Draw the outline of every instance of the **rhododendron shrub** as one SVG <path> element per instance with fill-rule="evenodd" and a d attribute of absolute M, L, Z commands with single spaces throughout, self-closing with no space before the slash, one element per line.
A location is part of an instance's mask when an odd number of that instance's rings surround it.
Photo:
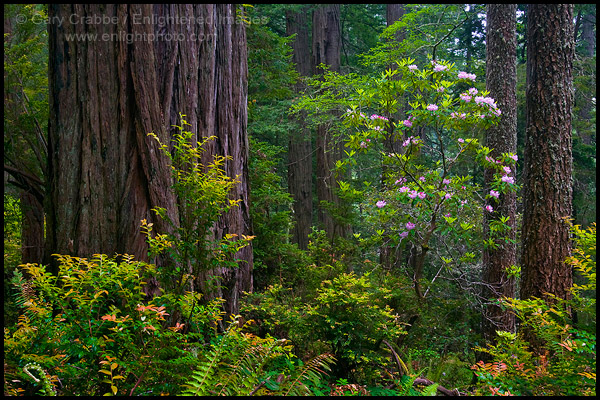
<path fill-rule="evenodd" d="M 380 77 L 362 83 L 353 94 L 347 94 L 346 112 L 342 116 L 347 129 L 352 130 L 346 141 L 348 159 L 337 165 L 342 169 L 351 166 L 356 169 L 361 167 L 359 160 L 367 154 L 378 155 L 383 173 L 382 183 L 368 182 L 363 189 L 366 202 L 361 207 L 378 243 L 396 249 L 399 255 L 403 248 L 411 251 L 409 275 L 413 276 L 417 296 L 422 299 L 427 293 L 424 283 L 424 265 L 430 249 L 436 247 L 431 253 L 437 257 L 439 269 L 429 280 L 434 280 L 444 271 L 462 277 L 465 268 L 472 270 L 477 260 L 476 254 L 482 245 L 495 247 L 508 238 L 508 217 L 499 216 L 491 228 L 491 237 L 484 241 L 481 230 L 483 213 L 496 213 L 492 204 L 504 192 L 516 190 L 515 176 L 516 154 L 506 153 L 497 159 L 490 157 L 491 149 L 481 145 L 479 137 L 485 129 L 498 121 L 501 111 L 489 94 L 474 87 L 475 75 L 456 70 L 451 63 L 433 61 L 430 65 L 417 66 L 412 59 L 397 61 L 395 68 L 386 70 Z M 476 179 L 468 173 L 481 166 L 497 171 L 490 192 L 484 193 Z M 405 259 L 397 261 L 403 269 Z"/>

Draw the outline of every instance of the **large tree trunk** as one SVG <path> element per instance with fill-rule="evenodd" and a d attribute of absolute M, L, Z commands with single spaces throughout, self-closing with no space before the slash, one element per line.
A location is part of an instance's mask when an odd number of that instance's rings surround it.
<path fill-rule="evenodd" d="M 564 262 L 571 250 L 568 225 L 562 219 L 571 216 L 572 208 L 571 202 L 572 190 L 571 116 L 573 99 L 572 64 L 574 51 L 573 34 L 573 6 L 562 4 L 529 4 L 528 9 L 528 24 L 526 138 L 524 160 L 522 251 L 521 265 L 522 269 L 521 298 L 526 299 L 532 297 L 547 298 L 546 293 L 551 293 L 561 298 L 568 298 L 572 280 L 572 271 L 570 266 Z"/>
<path fill-rule="evenodd" d="M 488 129 L 486 133 L 486 146 L 492 149 L 490 156 L 498 160 L 504 152 L 516 153 L 517 131 L 516 68 L 516 4 L 488 4 L 487 9 L 487 30 L 486 41 L 487 45 L 486 76 L 487 88 L 502 112 L 499 124 Z M 485 248 L 483 254 L 483 284 L 482 297 L 484 301 L 504 297 L 515 297 L 515 278 L 507 276 L 506 269 L 512 265 L 516 265 L 516 243 L 497 241 L 498 249 Z M 482 327 L 484 339 L 493 343 L 497 330 L 515 332 L 515 318 L 513 314 L 503 310 L 499 307 L 489 303 L 484 305 Z M 508 224 L 511 230 L 506 235 L 513 242 L 516 238 L 516 193 L 510 192 L 502 195 L 495 201 L 491 199 L 494 210 L 494 214 L 486 213 L 484 217 L 484 234 L 487 239 L 490 234 L 490 223 L 501 216 L 509 217 Z M 493 180 L 494 170 L 487 168 L 484 172 L 485 189 L 488 194 Z M 512 177 L 517 175 L 513 167 Z"/>
<path fill-rule="evenodd" d="M 192 130 L 202 136 L 216 135 L 217 139 L 206 153 L 207 159 L 216 154 L 231 156 L 224 169 L 232 176 L 240 175 L 241 183 L 231 197 L 242 200 L 241 206 L 224 217 L 214 230 L 217 240 L 226 233 L 250 234 L 248 211 L 246 113 L 246 54 L 244 25 L 234 21 L 236 9 L 230 5 L 50 5 L 49 20 L 62 22 L 49 24 L 50 82 L 48 242 L 48 254 L 61 253 L 87 257 L 95 253 L 130 253 L 143 260 L 147 259 L 147 245 L 140 231 L 140 220 L 145 219 L 154 223 L 157 232 L 168 232 L 171 228 L 150 210 L 155 207 L 163 207 L 172 221 L 178 221 L 177 200 L 171 187 L 173 183 L 169 161 L 147 133 L 154 132 L 163 143 L 169 143 L 179 112 L 186 114 Z M 228 292 L 211 294 L 224 296 L 228 302 L 228 311 L 235 311 L 240 290 L 251 290 L 252 255 L 250 246 L 236 256 L 244 260 L 236 271 L 212 271 L 223 276 Z M 84 23 L 72 16 L 91 18 L 109 18 L 108 23 Z M 71 34 L 98 35 L 72 39 Z M 198 23 L 188 22 L 193 16 Z"/>
<path fill-rule="evenodd" d="M 297 119 L 298 131 L 289 133 L 288 162 L 288 188 L 293 197 L 293 206 L 295 225 L 292 231 L 292 240 L 302 249 L 306 250 L 308 246 L 308 236 L 311 231 L 313 212 L 312 177 L 312 151 L 311 132 L 305 125 L 306 112 L 301 112 Z M 291 44 L 293 52 L 293 60 L 300 78 L 296 86 L 296 93 L 301 92 L 305 87 L 301 77 L 311 76 L 309 32 L 308 28 L 307 9 L 297 12 L 286 11 L 286 35 L 296 34 L 295 40 Z"/>
<path fill-rule="evenodd" d="M 322 202 L 326 202 L 335 207 L 340 204 L 340 200 L 335 191 L 339 186 L 336 180 L 334 168 L 336 161 L 340 159 L 343 149 L 341 141 L 336 141 L 333 136 L 333 132 L 327 124 L 321 124 L 317 129 L 316 147 L 317 159 L 317 181 L 316 185 L 319 204 L 318 213 L 318 221 L 331 240 L 335 236 L 346 236 L 349 232 L 349 227 L 335 221 L 331 213 L 324 207 Z M 340 72 L 340 64 L 341 37 L 340 28 L 340 4 L 329 4 L 316 9 L 313 14 L 313 36 L 312 40 L 313 46 L 312 56 L 313 74 L 323 73 L 319 64 L 326 64 L 331 71 Z"/>

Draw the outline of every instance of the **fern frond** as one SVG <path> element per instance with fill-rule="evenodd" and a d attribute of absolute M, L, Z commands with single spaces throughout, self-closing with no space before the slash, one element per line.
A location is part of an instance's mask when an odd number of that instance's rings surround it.
<path fill-rule="evenodd" d="M 223 387 L 218 395 L 247 395 L 253 391 L 256 387 L 263 371 L 264 366 L 273 356 L 273 351 L 283 341 L 275 340 L 268 345 L 262 343 L 252 346 L 248 344 L 252 342 L 243 341 L 242 348 L 245 351 L 240 356 L 235 364 L 233 365 L 228 377 L 223 383 Z M 235 393 L 232 393 L 232 388 L 235 388 Z M 248 335 L 243 337 L 248 340 Z"/>
<path fill-rule="evenodd" d="M 293 395 L 299 395 L 297 390 L 303 387 L 305 394 L 308 390 L 301 380 L 309 379 L 314 381 L 319 379 L 319 374 L 327 374 L 324 370 L 330 371 L 331 369 L 329 365 L 334 362 L 335 358 L 332 354 L 325 353 L 315 357 L 307 362 L 302 368 L 296 376 L 293 375 L 288 378 L 289 385 L 282 385 L 282 393 L 284 396 Z"/>
<path fill-rule="evenodd" d="M 437 392 L 437 387 L 438 389 L 439 384 L 435 383 L 428 386 L 427 386 L 422 390 L 420 395 L 423 396 L 435 396 Z"/>
<path fill-rule="evenodd" d="M 219 346 L 215 349 L 210 350 L 207 356 L 207 360 L 201 363 L 198 367 L 192 374 L 191 379 L 185 387 L 186 389 L 182 395 L 200 395 L 200 396 L 208 394 L 208 383 L 218 363 L 221 352 L 221 346 Z M 219 344 L 220 344 L 224 341 L 221 340 Z"/>
<path fill-rule="evenodd" d="M 186 389 L 183 394 L 186 395 L 207 395 L 212 387 L 212 384 L 218 376 L 216 373 L 218 366 L 223 354 L 229 345 L 231 333 L 234 331 L 234 320 L 231 324 L 223 336 L 219 338 L 216 344 L 209 350 L 205 361 L 201 362 L 197 369 L 193 373 L 190 381 L 184 386 Z"/>

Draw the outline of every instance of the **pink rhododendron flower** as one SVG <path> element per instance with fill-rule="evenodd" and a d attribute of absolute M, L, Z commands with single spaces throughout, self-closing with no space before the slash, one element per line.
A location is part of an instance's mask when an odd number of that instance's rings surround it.
<path fill-rule="evenodd" d="M 446 178 L 444 179 L 443 179 L 442 183 L 445 184 L 450 184 L 451 182 L 451 180 Z"/>
<path fill-rule="evenodd" d="M 464 93 L 460 95 L 460 99 L 466 102 L 470 102 L 471 98 L 471 96 L 467 94 L 464 94 Z"/>
<path fill-rule="evenodd" d="M 399 188 L 399 192 L 404 193 L 404 192 L 408 192 L 410 189 L 410 188 L 406 186 L 402 186 L 404 187 Z"/>
<path fill-rule="evenodd" d="M 408 222 L 406 223 L 406 227 L 409 231 L 410 230 L 414 229 L 416 225 L 414 223 Z"/>
<path fill-rule="evenodd" d="M 491 190 L 490 192 L 490 196 L 497 198 L 499 198 L 500 193 L 497 191 Z"/>
<path fill-rule="evenodd" d="M 403 120 L 402 122 L 404 126 L 408 127 L 412 127 L 412 120 L 411 122 L 408 118 L 407 120 Z"/>
<path fill-rule="evenodd" d="M 406 231 L 404 231 L 400 233 L 400 236 L 402 239 L 407 237 L 409 233 Z"/>
<path fill-rule="evenodd" d="M 464 143 L 464 139 L 460 138 L 458 140 L 459 143 Z"/>
<path fill-rule="evenodd" d="M 409 65 L 408 68 L 410 70 L 418 70 L 418 67 L 417 66 L 413 64 L 414 65 Z"/>
<path fill-rule="evenodd" d="M 364 141 L 360 143 L 360 147 L 363 148 L 367 148 L 367 145 Z"/>
<path fill-rule="evenodd" d="M 458 79 L 469 79 L 474 81 L 476 79 L 476 75 L 462 71 L 460 71 L 458 75 Z"/>
<path fill-rule="evenodd" d="M 504 175 L 501 179 L 502 183 L 503 182 L 511 184 L 514 184 L 514 179 L 515 178 Z"/>
<path fill-rule="evenodd" d="M 435 72 L 439 72 L 443 71 L 447 69 L 447 67 L 443 65 L 437 64 L 436 66 L 435 64 L 434 70 Z"/>
<path fill-rule="evenodd" d="M 422 192 L 418 192 L 418 194 L 417 194 L 420 199 L 424 199 L 426 197 L 426 193 Z"/>
<path fill-rule="evenodd" d="M 412 199 L 416 198 L 418 193 L 417 191 L 413 190 L 411 190 L 408 194 L 408 196 Z"/>
<path fill-rule="evenodd" d="M 377 202 L 376 205 L 378 208 L 382 208 L 383 207 L 387 204 L 384 200 L 381 200 Z"/>
<path fill-rule="evenodd" d="M 515 161 L 519 160 L 518 159 L 518 157 L 515 153 L 515 155 L 508 156 L 511 158 Z"/>
<path fill-rule="evenodd" d="M 484 208 L 489 212 L 493 212 L 493 207 L 490 205 L 488 205 Z"/>
<path fill-rule="evenodd" d="M 388 121 L 388 118 L 378 115 L 374 114 L 370 117 L 371 120 L 378 119 L 385 121 Z"/>
<path fill-rule="evenodd" d="M 504 169 L 502 170 L 504 170 L 506 174 L 510 174 L 511 172 L 511 168 L 507 166 L 502 168 Z"/>
<path fill-rule="evenodd" d="M 427 110 L 432 111 L 436 111 L 438 110 L 438 106 L 434 104 L 430 104 L 427 106 Z"/>

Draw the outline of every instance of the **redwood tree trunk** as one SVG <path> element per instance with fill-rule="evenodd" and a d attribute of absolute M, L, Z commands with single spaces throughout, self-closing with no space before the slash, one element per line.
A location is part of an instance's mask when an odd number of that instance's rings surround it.
<path fill-rule="evenodd" d="M 304 122 L 307 113 L 303 111 L 297 119 L 298 130 L 289 134 L 288 162 L 288 188 L 293 197 L 293 205 L 295 225 L 292 231 L 292 240 L 302 249 L 306 250 L 308 246 L 308 236 L 311 231 L 313 212 L 312 169 L 312 149 L 311 132 Z M 295 40 L 291 44 L 293 52 L 293 60 L 300 78 L 296 86 L 296 92 L 300 93 L 305 87 L 301 77 L 311 76 L 310 48 L 307 13 L 306 9 L 299 12 L 286 11 L 286 35 L 296 34 Z"/>
<path fill-rule="evenodd" d="M 380 247 L 380 263 L 382 267 L 388 270 L 399 263 L 402 256 L 398 251 L 396 247 L 388 245 L 387 242 L 391 239 L 386 232 L 386 242 Z M 389 124 L 387 128 L 387 134 L 383 142 L 383 145 L 386 153 L 400 153 L 402 148 L 402 139 L 396 136 L 393 125 Z M 404 4 L 386 4 L 386 22 L 388 27 L 392 25 L 403 17 L 405 13 Z M 406 102 L 405 96 L 401 96 L 398 100 L 402 105 L 399 110 L 394 116 L 386 115 L 387 118 L 391 117 L 397 121 L 401 121 L 406 110 L 405 102 Z M 404 40 L 405 34 L 404 30 L 398 30 L 394 36 L 394 41 L 399 44 Z M 385 177 L 388 170 L 385 165 L 382 165 L 382 185 L 385 185 Z M 397 65 L 393 64 L 388 67 L 390 69 L 396 69 Z M 394 79 L 401 79 L 401 76 L 396 75 Z"/>
<path fill-rule="evenodd" d="M 179 112 L 186 114 L 192 130 L 202 136 L 215 135 L 217 139 L 205 154 L 209 159 L 214 153 L 232 157 L 224 167 L 231 176 L 240 175 L 241 183 L 231 197 L 242 200 L 241 206 L 224 217 L 215 229 L 217 239 L 227 233 L 250 234 L 248 211 L 246 111 L 246 54 L 244 25 L 235 21 L 236 8 L 232 5 L 121 5 L 49 5 L 49 42 L 50 111 L 49 134 L 49 185 L 47 254 L 60 253 L 87 257 L 95 253 L 128 253 L 147 260 L 147 245 L 140 231 L 140 220 L 145 219 L 154 223 L 155 231 L 168 232 L 171 228 L 150 210 L 155 207 L 163 207 L 172 221 L 179 221 L 177 201 L 171 187 L 173 183 L 169 161 L 147 133 L 154 132 L 163 143 L 169 143 Z M 213 275 L 223 275 L 226 291 L 212 294 L 226 297 L 228 311 L 236 311 L 240 290 L 251 290 L 252 255 L 250 247 L 241 251 L 237 257 L 244 260 L 235 271 L 212 271 Z M 82 23 L 83 16 L 88 21 L 98 17 L 102 23 Z M 71 34 L 90 34 L 72 40 Z"/>
<path fill-rule="evenodd" d="M 568 298 L 572 280 L 572 269 L 564 261 L 570 254 L 571 248 L 569 228 L 562 218 L 571 217 L 572 209 L 571 201 L 572 193 L 571 113 L 573 100 L 572 67 L 574 50 L 573 35 L 573 6 L 562 4 L 530 4 L 528 8 L 527 95 L 525 158 L 524 162 L 522 250 L 522 280 L 520 293 L 522 299 L 533 297 L 547 298 L 546 293 L 551 293 L 561 298 Z"/>
<path fill-rule="evenodd" d="M 516 20 L 517 4 L 487 4 L 487 27 L 486 44 L 487 48 L 486 71 L 486 81 L 488 90 L 502 112 L 499 124 L 488 129 L 486 133 L 486 146 L 492 149 L 490 156 L 498 160 L 503 153 L 511 152 L 516 154 L 517 150 L 516 47 Z M 516 265 L 516 244 L 496 239 L 497 249 L 485 248 L 483 254 L 483 285 L 482 297 L 484 301 L 504 297 L 515 297 L 515 278 L 507 276 L 506 269 L 512 265 Z M 484 339 L 490 343 L 495 339 L 497 330 L 515 332 L 515 318 L 512 313 L 504 311 L 499 307 L 489 303 L 484 305 L 482 327 Z M 513 242 L 516 238 L 516 193 L 510 192 L 500 196 L 496 201 L 490 200 L 494 210 L 493 214 L 488 213 L 484 214 L 484 235 L 488 238 L 490 233 L 489 224 L 501 216 L 509 217 L 508 224 L 511 230 L 505 235 Z M 494 173 L 493 169 L 485 169 L 484 176 L 486 194 L 490 191 Z M 517 172 L 513 171 L 510 175 L 515 176 Z"/>
<path fill-rule="evenodd" d="M 333 136 L 333 131 L 324 123 L 317 128 L 316 148 L 317 160 L 317 181 L 316 186 L 319 203 L 318 214 L 318 221 L 330 239 L 336 236 L 346 236 L 348 232 L 348 227 L 343 226 L 335 221 L 331 213 L 323 206 L 322 202 L 327 202 L 335 207 L 341 203 L 335 191 L 339 186 L 336 180 L 334 168 L 336 161 L 340 159 L 342 152 L 342 144 L 336 141 Z M 341 37 L 340 28 L 340 9 L 339 4 L 329 4 L 316 9 L 313 14 L 313 36 L 312 40 L 313 46 L 312 56 L 313 74 L 322 73 L 319 64 L 326 64 L 331 71 L 340 72 L 340 64 Z"/>

